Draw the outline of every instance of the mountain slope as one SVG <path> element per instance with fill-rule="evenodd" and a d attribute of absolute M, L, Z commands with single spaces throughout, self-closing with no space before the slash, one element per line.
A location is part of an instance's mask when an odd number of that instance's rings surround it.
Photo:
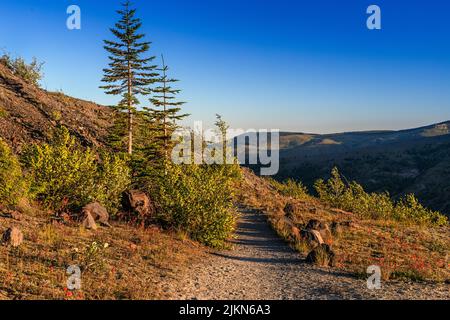
<path fill-rule="evenodd" d="M 291 177 L 302 180 L 310 189 L 317 178 L 327 178 L 333 166 L 337 166 L 348 180 L 355 180 L 362 184 L 368 191 L 388 191 L 394 196 L 398 196 L 408 193 L 415 193 L 424 204 L 431 208 L 450 214 L 450 186 L 448 182 L 450 178 L 450 121 L 415 129 L 396 131 L 351 132 L 347 133 L 322 135 L 287 133 L 282 134 L 280 140 L 280 179 Z"/>
<path fill-rule="evenodd" d="M 16 151 L 20 151 L 23 145 L 30 142 L 47 140 L 52 129 L 59 124 L 66 126 L 83 144 L 90 146 L 97 146 L 104 143 L 109 125 L 112 109 L 94 103 L 73 98 L 60 93 L 53 93 L 40 89 L 28 84 L 11 72 L 7 67 L 0 63 L 0 136 L 9 142 Z"/>

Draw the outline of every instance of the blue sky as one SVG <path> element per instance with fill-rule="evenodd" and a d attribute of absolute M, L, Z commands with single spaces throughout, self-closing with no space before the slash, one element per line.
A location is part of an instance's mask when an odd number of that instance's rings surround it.
<path fill-rule="evenodd" d="M 277 128 L 284 130 L 322 133 L 356 130 L 409 128 L 450 119 L 450 5 L 449 1 L 427 0 L 408 1 L 396 0 L 318 0 L 312 1 L 276 0 L 134 0 L 139 16 L 143 21 L 143 31 L 152 43 L 152 55 L 164 54 L 173 76 L 181 80 L 178 85 L 183 90 L 181 98 L 186 101 L 185 111 L 192 114 L 186 124 L 199 119 L 211 124 L 216 113 L 220 113 L 235 128 Z M 99 87 L 103 69 L 107 64 L 107 56 L 102 47 L 102 39 L 112 39 L 109 29 L 118 17 L 115 11 L 122 1 L 62 0 L 1 0 L 0 5 L 0 48 L 29 59 L 34 56 L 46 61 L 43 87 L 49 90 L 61 90 L 70 95 L 104 104 L 115 104 L 119 98 L 105 95 Z M 382 13 L 382 30 L 367 30 L 366 25 L 366 8 L 373 3 L 381 7 Z M 66 8 L 72 4 L 80 5 L 82 15 L 82 29 L 70 31 L 66 27 Z"/>

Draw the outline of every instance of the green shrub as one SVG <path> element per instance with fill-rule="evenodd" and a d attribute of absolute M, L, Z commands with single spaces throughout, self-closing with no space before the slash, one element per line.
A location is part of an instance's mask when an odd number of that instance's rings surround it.
<path fill-rule="evenodd" d="M 13 205 L 17 204 L 18 200 L 26 194 L 26 183 L 23 177 L 22 172 L 19 161 L 14 155 L 8 145 L 0 137 L 0 203 L 7 205 Z"/>
<path fill-rule="evenodd" d="M 1 106 L 0 107 L 0 118 L 6 118 L 8 116 L 8 112 Z"/>
<path fill-rule="evenodd" d="M 153 193 L 160 208 L 159 218 L 166 224 L 188 233 L 191 238 L 211 247 L 224 247 L 225 241 L 233 234 L 235 223 L 232 200 L 233 194 L 233 183 L 236 178 L 237 169 L 230 168 L 234 166 L 182 165 L 166 164 L 165 174 L 161 176 L 156 192 Z"/>
<path fill-rule="evenodd" d="M 60 210 L 67 205 L 71 209 L 78 209 L 90 202 L 97 201 L 105 206 L 113 215 L 119 207 L 121 193 L 130 185 L 130 174 L 126 161 L 117 156 L 102 152 L 99 157 L 90 149 L 85 149 L 78 145 L 75 138 L 71 136 L 65 127 L 57 129 L 52 144 L 34 145 L 26 151 L 23 160 L 28 169 L 31 182 L 31 193 L 47 207 L 54 210 Z"/>
<path fill-rule="evenodd" d="M 423 207 L 415 196 L 411 194 L 397 201 L 392 200 L 389 193 L 367 193 L 361 185 L 354 181 L 350 182 L 347 186 L 342 180 L 340 174 L 337 168 L 333 168 L 331 178 L 326 181 L 321 179 L 316 181 L 314 186 L 321 200 L 325 201 L 331 205 L 344 210 L 352 212 L 364 218 L 375 219 L 389 219 L 412 222 L 423 225 L 447 225 L 449 221 L 447 217 L 439 213 Z"/>
<path fill-rule="evenodd" d="M 326 183 L 324 180 L 320 179 L 315 182 L 314 187 L 320 198 L 324 200 L 334 206 L 340 207 L 343 195 L 346 188 L 340 176 L 339 172 L 337 168 L 333 168 L 331 173 L 331 177 Z"/>
<path fill-rule="evenodd" d="M 425 208 L 413 194 L 408 194 L 397 202 L 394 209 L 394 217 L 398 220 L 404 220 L 411 219 L 420 224 L 427 225 L 448 225 L 448 218 L 438 212 Z"/>
<path fill-rule="evenodd" d="M 309 197 L 307 188 L 303 185 L 301 181 L 296 181 L 292 179 L 288 179 L 282 182 L 277 181 L 273 179 L 269 179 L 270 184 L 282 195 L 292 197 L 298 199 L 303 199 Z"/>
<path fill-rule="evenodd" d="M 25 81 L 36 86 L 39 86 L 39 82 L 43 76 L 42 67 L 44 63 L 38 61 L 34 56 L 31 63 L 27 63 L 23 58 L 19 57 L 13 58 L 8 54 L 4 54 L 0 58 L 0 62 L 7 66 L 13 73 L 21 78 Z"/>

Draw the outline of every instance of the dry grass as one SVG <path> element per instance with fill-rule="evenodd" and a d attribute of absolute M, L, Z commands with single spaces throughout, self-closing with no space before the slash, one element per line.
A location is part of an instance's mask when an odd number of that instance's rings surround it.
<path fill-rule="evenodd" d="M 113 228 L 101 228 L 95 232 L 83 229 L 76 224 L 64 225 L 56 222 L 50 223 L 47 215 L 32 216 L 23 214 L 21 221 L 0 217 L 0 232 L 13 225 L 18 227 L 24 232 L 25 242 L 18 249 L 0 245 L 0 298 L 15 299 L 165 299 L 169 293 L 164 291 L 164 286 L 167 282 L 176 281 L 176 275 L 188 269 L 189 266 L 202 258 L 204 251 L 202 247 L 186 239 L 175 234 L 161 232 L 158 228 L 140 229 L 132 226 L 116 223 Z M 72 292 L 66 289 L 69 275 L 65 273 L 69 265 L 79 265 L 82 271 L 82 290 Z"/>
<path fill-rule="evenodd" d="M 258 209 L 267 214 L 270 222 L 279 235 L 285 239 L 297 250 L 305 256 L 311 250 L 306 242 L 296 239 L 292 234 L 292 227 L 285 223 L 285 215 L 283 209 L 287 202 L 295 203 L 297 209 L 292 219 L 294 224 L 300 229 L 305 226 L 310 219 L 317 219 L 330 225 L 334 222 L 340 223 L 342 229 L 335 233 L 331 245 L 336 254 L 336 268 L 351 272 L 355 274 L 365 275 L 367 267 L 371 265 L 377 265 L 381 267 L 383 279 L 405 278 L 412 280 L 450 281 L 450 273 L 448 257 L 450 252 L 450 232 L 449 227 L 426 227 L 389 221 L 362 220 L 354 214 L 326 206 L 314 198 L 298 200 L 280 195 L 265 179 L 258 178 L 248 170 L 244 170 L 244 182 L 240 189 L 239 201 L 251 207 Z"/>

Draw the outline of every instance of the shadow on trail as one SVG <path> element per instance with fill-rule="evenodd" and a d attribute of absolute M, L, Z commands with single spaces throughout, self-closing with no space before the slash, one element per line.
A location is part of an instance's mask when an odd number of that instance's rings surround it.
<path fill-rule="evenodd" d="M 293 249 L 283 240 L 277 235 L 275 231 L 271 228 L 264 215 L 258 212 L 246 210 L 241 212 L 241 215 L 236 233 L 238 238 L 230 241 L 230 244 L 236 246 L 235 250 L 216 252 L 212 253 L 213 255 L 233 260 L 240 261 L 258 263 L 262 263 L 270 265 L 282 265 L 283 268 L 294 268 L 300 265 L 305 265 L 310 266 L 300 256 L 300 254 Z M 353 276 L 347 273 L 336 270 L 321 269 L 312 267 L 314 273 L 326 275 L 332 274 L 338 277 L 348 278 Z"/>
<path fill-rule="evenodd" d="M 241 215 L 236 233 L 238 238 L 230 241 L 230 244 L 239 246 L 239 250 L 234 250 L 229 252 L 215 252 L 213 255 L 235 260 L 262 263 L 279 264 L 277 263 L 288 264 L 297 264 L 303 262 L 299 255 L 282 240 L 278 236 L 270 227 L 264 215 L 253 211 L 243 211 Z M 255 257 L 255 249 L 259 253 Z"/>

